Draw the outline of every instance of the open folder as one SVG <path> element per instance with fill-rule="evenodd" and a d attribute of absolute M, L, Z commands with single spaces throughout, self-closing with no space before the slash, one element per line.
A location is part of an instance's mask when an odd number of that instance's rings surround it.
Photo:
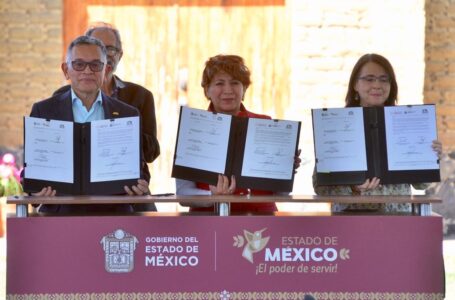
<path fill-rule="evenodd" d="M 140 121 L 139 117 L 120 118 L 94 121 L 87 123 L 75 123 L 67 121 L 52 120 L 30 117 L 24 117 L 24 192 L 38 192 L 44 187 L 50 186 L 57 191 L 59 195 L 109 195 L 125 193 L 123 187 L 137 184 L 137 180 L 140 176 Z"/>
<path fill-rule="evenodd" d="M 316 185 L 360 184 L 374 177 L 378 177 L 383 184 L 435 182 L 440 181 L 439 162 L 437 155 L 432 149 L 432 141 L 437 139 L 435 105 L 404 105 L 406 106 L 330 108 L 313 109 L 312 113 L 316 170 Z"/>
<path fill-rule="evenodd" d="M 185 107 L 181 107 L 172 173 L 173 177 L 209 184 L 216 185 L 219 173 L 228 176 L 235 175 L 237 187 L 263 190 L 288 192 L 292 191 L 294 176 L 294 159 L 298 145 L 300 129 L 300 122 L 294 121 L 247 118 L 234 116 Z"/>

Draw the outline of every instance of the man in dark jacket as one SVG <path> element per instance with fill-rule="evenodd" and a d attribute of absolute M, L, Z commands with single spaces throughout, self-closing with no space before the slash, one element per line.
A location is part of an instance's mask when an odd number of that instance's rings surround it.
<path fill-rule="evenodd" d="M 136 108 L 103 94 L 100 89 L 104 79 L 107 59 L 106 48 L 100 40 L 87 36 L 80 36 L 73 41 L 68 48 L 66 59 L 62 64 L 62 69 L 65 76 L 71 83 L 67 91 L 45 100 L 40 101 L 34 104 L 30 115 L 33 117 L 82 123 L 105 119 L 138 116 L 139 112 Z M 118 205 L 53 205 L 39 208 L 43 212 L 74 213 L 82 213 L 100 211 L 132 212 L 130 204 Z M 137 185 L 124 188 L 126 194 L 133 195 L 142 195 L 149 194 L 148 181 L 139 178 Z M 33 195 L 40 196 L 54 196 L 59 192 L 50 186 L 46 186 Z"/>
<path fill-rule="evenodd" d="M 141 164 L 141 170 L 145 180 L 150 183 L 150 174 L 147 163 L 153 162 L 160 155 L 160 147 L 157 138 L 157 129 L 153 94 L 148 90 L 140 85 L 122 80 L 114 74 L 123 54 L 121 38 L 118 30 L 111 25 L 106 23 L 99 23 L 88 29 L 85 35 L 94 37 L 100 40 L 105 44 L 107 51 L 107 63 L 105 79 L 101 89 L 105 95 L 118 99 L 130 105 L 135 107 L 139 110 L 141 117 L 142 148 L 143 152 L 143 160 Z M 134 205 L 135 211 L 144 211 L 155 210 L 154 205 L 140 204 Z M 68 85 L 57 90 L 54 95 L 62 93 L 69 90 L 70 86 Z"/>
<path fill-rule="evenodd" d="M 122 80 L 114 74 L 123 54 L 121 39 L 118 30 L 106 23 L 102 23 L 90 28 L 85 35 L 97 38 L 105 44 L 107 51 L 107 63 L 105 79 L 101 88 L 104 94 L 111 97 L 116 98 L 124 102 L 137 108 L 141 115 L 141 119 L 142 123 L 141 127 L 143 152 L 145 161 L 149 163 L 153 162 L 160 155 L 160 147 L 157 138 L 157 129 L 153 94 L 148 90 L 140 85 Z M 54 95 L 69 90 L 70 86 L 67 85 L 54 92 Z M 150 175 L 147 167 L 146 174 L 146 180 L 150 181 Z"/>

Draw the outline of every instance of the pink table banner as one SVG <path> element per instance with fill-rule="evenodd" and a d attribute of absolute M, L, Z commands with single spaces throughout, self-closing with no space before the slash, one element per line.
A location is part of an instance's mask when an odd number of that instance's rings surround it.
<path fill-rule="evenodd" d="M 7 299 L 37 299 L 44 298 L 61 299 L 213 299 L 302 299 L 308 294 L 319 299 L 443 299 L 444 285 L 444 274 L 442 250 L 442 221 L 441 217 L 376 216 L 286 217 L 260 216 L 217 217 L 205 216 L 158 217 L 127 216 L 123 217 L 45 217 L 13 218 L 7 219 Z"/>

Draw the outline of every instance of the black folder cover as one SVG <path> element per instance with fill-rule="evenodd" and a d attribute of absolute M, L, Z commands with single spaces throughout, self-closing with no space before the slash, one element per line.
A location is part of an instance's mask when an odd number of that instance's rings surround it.
<path fill-rule="evenodd" d="M 248 123 L 250 118 L 233 116 L 231 121 L 228 147 L 226 161 L 226 167 L 223 174 L 229 177 L 234 174 L 237 188 L 246 188 L 260 190 L 283 192 L 291 192 L 293 187 L 294 175 L 292 171 L 292 177 L 288 180 L 257 177 L 241 176 L 242 168 L 245 152 L 246 139 L 248 130 Z M 183 106 L 181 107 L 180 116 L 173 162 L 172 177 L 198 182 L 216 185 L 218 178 L 218 174 L 210 171 L 183 166 L 176 164 L 177 149 L 181 130 L 181 119 Z M 297 121 L 298 127 L 296 139 L 295 153 L 297 153 L 301 123 Z M 280 122 L 280 120 L 269 120 L 272 122 Z"/>
<path fill-rule="evenodd" d="M 125 185 L 129 186 L 136 185 L 138 178 L 121 180 L 94 182 L 90 182 L 91 150 L 91 123 L 73 123 L 73 155 L 74 179 L 74 183 L 70 183 L 35 179 L 27 178 L 27 169 L 24 150 L 24 166 L 23 187 L 25 192 L 31 193 L 40 191 L 44 187 L 50 186 L 57 191 L 58 195 L 108 195 L 125 194 L 124 187 Z M 24 123 L 24 148 L 25 146 L 25 132 L 26 128 Z M 140 161 L 137 161 L 138 169 L 140 166 Z M 46 120 L 51 122 L 53 120 Z"/>
<path fill-rule="evenodd" d="M 366 152 L 367 158 L 367 171 L 357 171 L 335 172 L 322 173 L 317 171 L 317 167 L 318 159 L 315 154 L 316 170 L 316 185 L 341 185 L 360 184 L 364 183 L 366 179 L 370 179 L 374 177 L 380 178 L 382 184 L 416 183 L 431 182 L 436 182 L 440 181 L 440 169 L 406 170 L 388 170 L 388 163 L 386 139 L 387 139 L 386 133 L 384 111 L 384 107 L 363 107 L 363 114 Z M 318 137 L 315 135 L 314 124 L 314 117 L 315 109 L 312 110 L 313 126 L 313 133 L 315 141 Z M 435 158 L 438 164 L 439 160 Z"/>

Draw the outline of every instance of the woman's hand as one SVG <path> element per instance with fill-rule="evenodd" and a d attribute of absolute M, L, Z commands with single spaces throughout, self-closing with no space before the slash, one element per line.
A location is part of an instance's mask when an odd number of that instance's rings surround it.
<path fill-rule="evenodd" d="M 30 194 L 33 196 L 39 196 L 50 197 L 54 197 L 56 194 L 56 190 L 53 190 L 51 186 L 47 186 L 49 187 L 45 187 L 39 192 Z"/>
<path fill-rule="evenodd" d="M 142 179 L 138 179 L 138 184 L 132 187 L 124 186 L 124 189 L 127 194 L 131 196 L 139 196 L 148 195 L 151 193 L 150 192 L 147 181 Z"/>
<path fill-rule="evenodd" d="M 432 148 L 437 154 L 439 159 L 443 158 L 442 157 L 442 143 L 438 140 L 433 140 L 432 144 Z"/>
<path fill-rule="evenodd" d="M 296 170 L 300 167 L 301 163 L 301 157 L 300 159 L 301 149 L 298 149 L 296 156 L 294 156 L 294 174 L 298 172 Z"/>
<path fill-rule="evenodd" d="M 209 187 L 212 194 L 213 195 L 227 195 L 232 194 L 234 193 L 236 189 L 236 184 L 235 177 L 233 174 L 229 183 L 229 178 L 226 176 L 218 174 L 218 181 L 216 186 L 210 185 Z"/>
<path fill-rule="evenodd" d="M 371 179 L 367 179 L 364 183 L 360 185 L 354 186 L 354 190 L 357 192 L 364 192 L 370 190 L 376 189 L 379 185 L 380 183 L 380 179 L 376 177 L 375 177 L 370 180 Z"/>

